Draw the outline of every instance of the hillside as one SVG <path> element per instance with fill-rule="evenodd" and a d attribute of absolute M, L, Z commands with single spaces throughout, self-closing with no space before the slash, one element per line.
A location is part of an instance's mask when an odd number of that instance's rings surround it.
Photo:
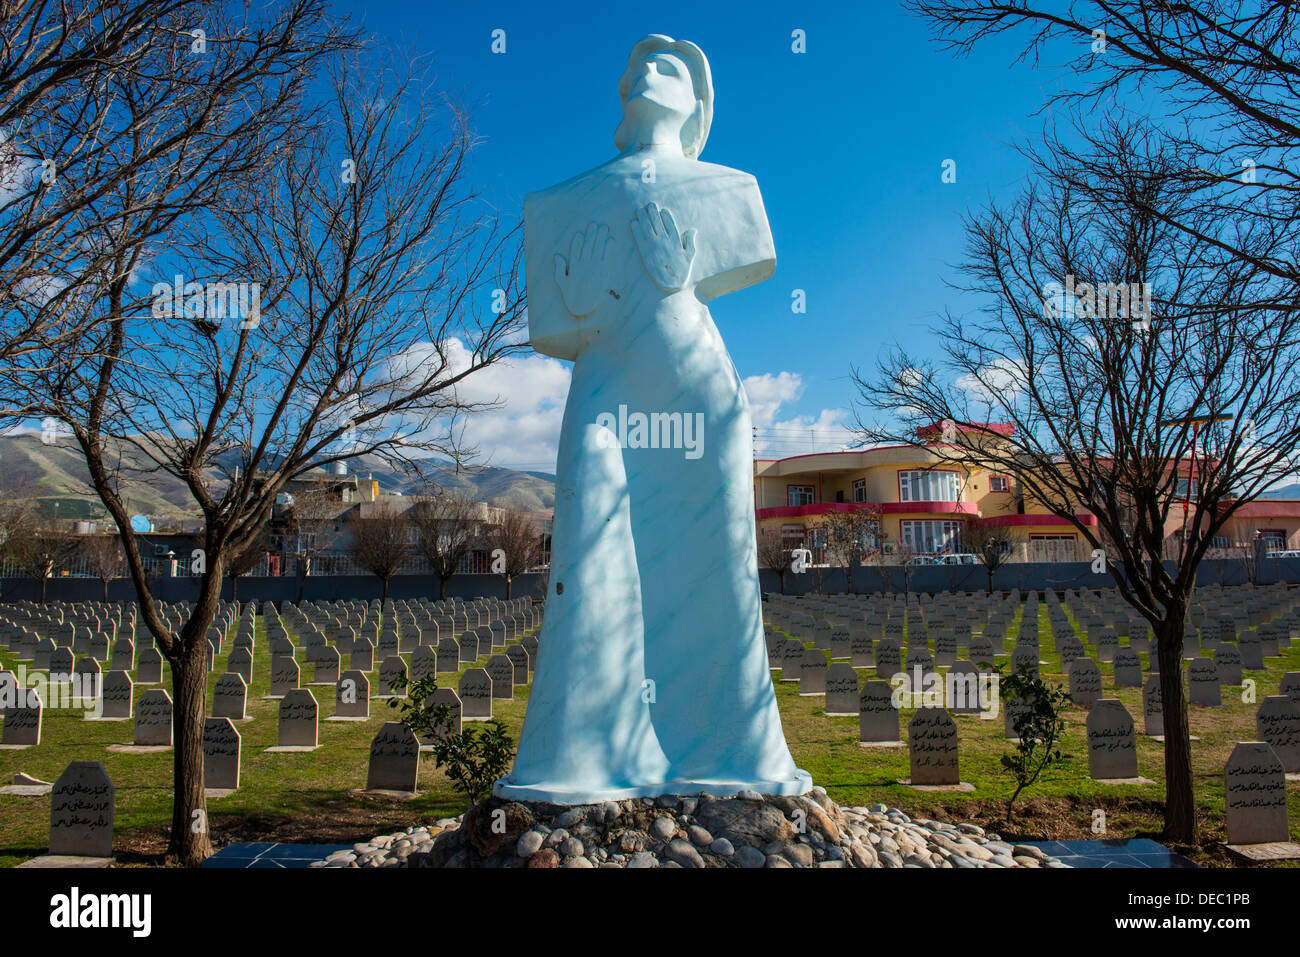
<path fill-rule="evenodd" d="M 61 438 L 57 444 L 45 445 L 37 434 L 0 435 L 0 478 L 8 488 L 30 489 L 32 496 L 58 504 L 60 518 L 102 518 L 106 513 L 90 485 L 84 462 L 69 438 Z M 554 477 L 545 473 L 525 472 L 495 467 L 459 472 L 432 461 L 422 474 L 446 488 L 467 492 L 477 500 L 512 506 L 531 512 L 549 511 L 554 506 Z M 128 489 L 127 498 L 128 511 L 147 515 L 156 522 L 193 521 L 198 515 L 186 488 L 171 476 L 137 476 Z M 384 491 L 414 494 L 421 486 L 419 478 L 396 470 L 376 456 L 360 456 L 349 463 L 350 471 L 376 479 Z M 129 448 L 123 451 L 123 461 L 138 468 L 144 464 L 144 457 Z"/>

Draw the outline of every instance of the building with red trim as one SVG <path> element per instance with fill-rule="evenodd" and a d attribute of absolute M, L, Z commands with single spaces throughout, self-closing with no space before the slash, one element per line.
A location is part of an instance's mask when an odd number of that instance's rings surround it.
<path fill-rule="evenodd" d="M 784 548 L 810 548 L 814 565 L 825 563 L 825 523 L 832 512 L 880 507 L 882 540 L 870 544 L 886 556 L 897 555 L 901 548 L 914 554 L 935 555 L 966 551 L 967 530 L 975 526 L 1010 529 L 1014 561 L 1085 561 L 1092 546 L 1069 520 L 1046 511 L 1023 492 L 1016 476 L 976 466 L 957 466 L 924 447 L 896 445 L 849 451 L 810 454 L 754 461 L 755 520 L 760 535 L 779 534 Z M 1268 499 L 1242 505 L 1215 544 L 1220 558 L 1260 537 L 1268 550 L 1300 549 L 1300 500 Z M 1183 510 L 1177 503 L 1170 508 L 1165 540 L 1175 549 L 1182 533 Z M 1096 517 L 1082 509 L 1075 515 L 1084 526 L 1097 527 Z M 981 429 L 994 432 L 1012 427 L 992 424 Z"/>

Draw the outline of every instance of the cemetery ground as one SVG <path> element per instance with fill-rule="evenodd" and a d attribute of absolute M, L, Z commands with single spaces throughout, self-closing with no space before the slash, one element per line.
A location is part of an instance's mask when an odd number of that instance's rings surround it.
<path fill-rule="evenodd" d="M 1007 838 L 1063 840 L 1145 837 L 1162 839 L 1163 744 L 1141 733 L 1141 688 L 1114 688 L 1107 665 L 1102 668 L 1104 697 L 1118 697 L 1138 722 L 1139 772 L 1154 785 L 1104 785 L 1089 778 L 1084 709 L 1072 707 L 1065 714 L 1064 760 L 1019 797 L 1012 824 L 1005 823 L 1006 803 L 1015 786 L 999 759 L 1014 746 L 1004 739 L 1002 713 L 994 720 L 958 715 L 960 779 L 975 786 L 972 792 L 919 792 L 897 782 L 909 776 L 908 749 L 860 748 L 857 717 L 827 717 L 824 696 L 801 697 L 797 682 L 775 684 L 786 736 L 797 763 L 840 805 L 884 804 L 941 821 L 976 823 Z M 235 842 L 350 843 L 462 813 L 467 805 L 426 753 L 420 765 L 419 797 L 407 800 L 363 794 L 370 744 L 381 725 L 397 718 L 384 699 L 372 696 L 369 721 L 333 723 L 334 685 L 307 685 L 312 670 L 301 647 L 297 653 L 304 681 L 320 703 L 319 750 L 307 753 L 266 753 L 276 743 L 279 700 L 269 700 L 271 662 L 261 615 L 256 619 L 254 671 L 246 709 L 252 719 L 236 723 L 242 739 L 241 787 L 233 794 L 207 802 L 214 850 Z M 20 771 L 51 782 L 74 760 L 101 760 L 116 788 L 115 866 L 161 865 L 171 816 L 172 752 L 130 754 L 107 751 L 108 745 L 130 743 L 133 723 L 86 721 L 82 709 L 46 709 L 40 746 L 24 751 L 0 751 L 0 783 Z M 1300 644 L 1267 661 L 1265 670 L 1246 673 L 1257 682 L 1256 703 L 1243 703 L 1240 688 L 1224 687 L 1221 708 L 1190 708 L 1193 765 L 1202 832 L 1200 846 L 1173 848 L 1203 866 L 1220 867 L 1240 864 L 1224 848 L 1224 766 L 1236 741 L 1256 740 L 1255 715 L 1258 700 L 1276 693 L 1283 673 L 1300 670 Z M 0 795 L 0 866 L 12 866 L 46 851 L 51 799 Z M 517 686 L 514 701 L 493 701 L 493 712 L 517 743 L 530 689 Z M 1064 683 L 1045 605 L 1039 603 L 1042 672 L 1049 680 Z M 439 687 L 455 687 L 461 673 L 484 664 L 486 657 L 439 677 Z M 1300 837 L 1300 802 L 1292 798 L 1289 813 L 1292 838 Z M 1020 627 L 1018 618 L 1011 623 L 1002 650 L 1009 653 Z M 209 677 L 209 696 L 223 669 L 223 654 Z M 899 714 L 902 739 L 914 711 L 904 708 Z M 14 668 L 18 660 L 0 650 L 0 667 Z M 859 680 L 877 677 L 874 668 L 857 668 Z M 1105 831 L 1094 831 L 1098 809 L 1105 813 Z M 1294 861 L 1253 866 L 1298 866 Z M 170 671 L 164 670 L 164 687 L 170 691 Z"/>

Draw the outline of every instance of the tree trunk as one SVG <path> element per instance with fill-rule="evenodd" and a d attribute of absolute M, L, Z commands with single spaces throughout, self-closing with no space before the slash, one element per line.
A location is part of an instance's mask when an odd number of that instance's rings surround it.
<path fill-rule="evenodd" d="M 40 580 L 40 600 L 41 604 L 46 604 L 47 598 L 46 600 L 48 576 L 42 576 Z"/>
<path fill-rule="evenodd" d="M 386 577 L 382 579 L 382 601 L 386 603 L 389 591 L 389 578 Z"/>
<path fill-rule="evenodd" d="M 1166 618 L 1154 636 L 1157 640 L 1163 715 L 1166 786 L 1165 811 L 1165 838 L 1185 844 L 1195 843 L 1199 834 L 1192 774 L 1189 732 L 1188 705 L 1182 677 L 1182 637 L 1185 608 L 1169 606 Z"/>
<path fill-rule="evenodd" d="M 102 580 L 103 601 L 107 603 L 109 599 L 109 580 L 106 578 Z"/>
<path fill-rule="evenodd" d="M 184 631 L 193 631 L 193 637 L 184 638 L 180 654 L 170 660 L 173 677 L 174 787 L 173 816 L 167 856 L 185 866 L 198 866 L 212 854 L 208 825 L 204 783 L 202 737 L 206 706 L 207 673 L 206 662 L 206 623 L 201 628 L 194 624 L 202 613 L 196 607 L 194 617 Z"/>

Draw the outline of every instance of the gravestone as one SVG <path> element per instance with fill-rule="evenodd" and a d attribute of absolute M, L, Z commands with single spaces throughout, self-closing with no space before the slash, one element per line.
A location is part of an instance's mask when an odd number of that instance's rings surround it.
<path fill-rule="evenodd" d="M 406 665 L 402 658 L 396 655 L 391 655 L 381 662 L 379 670 L 379 687 L 381 696 L 403 696 L 404 692 L 398 689 L 407 674 Z"/>
<path fill-rule="evenodd" d="M 101 858 L 112 857 L 114 810 L 114 788 L 102 764 L 96 761 L 75 761 L 61 774 L 52 789 L 49 846 L 49 855 Z"/>
<path fill-rule="evenodd" d="M 314 650 L 312 660 L 314 665 L 313 678 L 313 684 L 336 684 L 338 680 L 341 666 L 341 657 L 337 649 L 327 645 Z"/>
<path fill-rule="evenodd" d="M 1099 699 L 1091 708 L 1087 719 L 1090 777 L 1095 780 L 1130 779 L 1138 777 L 1137 751 L 1134 724 L 1132 717 L 1119 699 Z"/>
<path fill-rule="evenodd" d="M 437 673 L 453 673 L 459 670 L 459 646 L 455 639 L 448 637 L 439 640 L 436 647 L 436 655 Z"/>
<path fill-rule="evenodd" d="M 874 664 L 873 643 L 869 633 L 860 628 L 852 631 L 850 641 L 850 662 L 855 667 L 870 667 Z"/>
<path fill-rule="evenodd" d="M 235 648 L 227 658 L 227 672 L 240 675 L 246 685 L 252 685 L 253 657 L 252 652 L 245 648 Z"/>
<path fill-rule="evenodd" d="M 1159 677 L 1154 675 L 1149 677 L 1143 687 L 1144 734 L 1155 737 L 1163 737 L 1164 733 L 1163 722 L 1163 703 Z"/>
<path fill-rule="evenodd" d="M 1242 685 L 1242 660 L 1240 650 L 1234 645 L 1225 644 L 1216 649 L 1214 656 L 1214 662 L 1218 669 L 1220 684 L 1234 686 Z"/>
<path fill-rule="evenodd" d="M 243 721 L 246 715 L 247 686 L 241 675 L 229 671 L 220 677 L 215 684 L 212 711 L 212 718 L 227 718 L 234 721 Z"/>
<path fill-rule="evenodd" d="M 205 788 L 212 790 L 235 790 L 239 789 L 241 749 L 241 737 L 230 718 L 212 717 L 204 720 L 202 740 Z"/>
<path fill-rule="evenodd" d="M 1004 711 L 1004 737 L 1009 740 L 1019 740 L 1019 734 L 1016 728 L 1016 722 L 1021 715 L 1028 714 L 1034 711 L 1032 707 L 1024 698 L 1003 698 L 1001 703 Z"/>
<path fill-rule="evenodd" d="M 851 649 L 852 637 L 851 631 L 845 627 L 836 627 L 831 631 L 830 644 L 831 656 L 833 660 L 850 660 L 852 655 Z"/>
<path fill-rule="evenodd" d="M 374 662 L 375 644 L 365 637 L 359 637 L 353 642 L 349 657 L 349 664 L 351 669 L 368 673 L 374 670 Z"/>
<path fill-rule="evenodd" d="M 900 742 L 899 729 L 899 711 L 893 706 L 891 685 L 881 680 L 867 680 L 859 696 L 859 743 L 865 745 L 896 744 Z"/>
<path fill-rule="evenodd" d="M 513 700 L 513 695 L 515 668 L 510 659 L 503 654 L 492 655 L 484 669 L 491 680 L 492 696 L 493 700 Z"/>
<path fill-rule="evenodd" d="M 843 662 L 831 663 L 825 674 L 826 714 L 832 716 L 859 716 L 860 703 L 857 673 L 850 664 Z"/>
<path fill-rule="evenodd" d="M 1239 635 L 1238 646 L 1238 651 L 1241 657 L 1243 668 L 1251 670 L 1261 670 L 1265 668 L 1263 648 L 1258 632 L 1254 630 L 1245 630 Z"/>
<path fill-rule="evenodd" d="M 947 695 L 948 708 L 952 714 L 970 715 L 980 713 L 988 703 L 984 701 L 984 693 L 980 683 L 980 672 L 973 662 L 965 660 L 957 660 L 950 669 L 945 682 Z"/>
<path fill-rule="evenodd" d="M 0 739 L 0 743 L 7 747 L 26 747 L 40 745 L 43 706 L 38 692 L 33 689 L 26 689 L 19 692 L 19 703 L 5 711 L 3 723 L 3 735 Z"/>
<path fill-rule="evenodd" d="M 1288 672 L 1282 677 L 1279 687 L 1279 694 L 1285 694 L 1300 708 L 1300 672 Z"/>
<path fill-rule="evenodd" d="M 141 696 L 136 706 L 133 743 L 137 746 L 160 747 L 171 747 L 173 743 L 173 703 L 167 692 L 161 689 L 151 689 Z"/>
<path fill-rule="evenodd" d="M 1192 661 L 1188 667 L 1189 704 L 1197 706 L 1216 707 L 1221 706 L 1221 673 L 1215 662 L 1207 658 L 1199 658 Z"/>
<path fill-rule="evenodd" d="M 781 652 L 781 682 L 796 682 L 800 680 L 800 671 L 803 662 L 805 649 L 802 643 L 796 639 L 790 638 L 784 642 Z"/>
<path fill-rule="evenodd" d="M 1235 746 L 1225 767 L 1225 797 L 1227 844 L 1232 845 L 1248 845 L 1289 841 L 1288 809 L 1285 771 L 1281 761 L 1266 742 L 1239 742 Z"/>
<path fill-rule="evenodd" d="M 1300 710 L 1287 695 L 1268 696 L 1261 702 L 1257 711 L 1257 731 L 1260 740 L 1268 744 L 1282 764 L 1287 774 L 1300 774 Z"/>
<path fill-rule="evenodd" d="M 300 687 L 300 667 L 295 659 L 291 656 L 273 655 L 271 665 L 271 687 L 270 696 L 274 698 L 282 697 L 289 692 Z"/>
<path fill-rule="evenodd" d="M 477 660 L 479 653 L 479 642 L 477 636 L 472 633 L 461 634 L 456 640 L 458 644 L 458 659 L 461 664 L 471 663 Z"/>
<path fill-rule="evenodd" d="M 457 692 L 462 708 L 462 720 L 489 720 L 492 716 L 492 680 L 483 668 L 474 668 L 466 671 L 459 681 Z"/>
<path fill-rule="evenodd" d="M 1130 647 L 1121 647 L 1116 649 L 1113 658 L 1114 683 L 1116 687 L 1142 687 L 1142 670 L 1140 660 L 1137 653 Z"/>
<path fill-rule="evenodd" d="M 369 718 L 369 682 L 364 672 L 354 669 L 342 674 L 336 688 L 336 717 L 355 718 Z"/>
<path fill-rule="evenodd" d="M 439 707 L 445 707 L 447 711 L 447 724 L 445 729 L 436 728 L 422 739 L 423 744 L 432 745 L 445 734 L 450 735 L 460 734 L 462 727 L 462 707 L 460 699 L 454 690 L 447 688 L 439 688 L 426 700 L 426 709 L 430 711 Z"/>
<path fill-rule="evenodd" d="M 163 679 L 163 657 L 157 649 L 152 647 L 146 647 L 140 651 L 136 668 L 136 684 L 154 684 L 161 683 Z"/>
<path fill-rule="evenodd" d="M 296 689 L 286 694 L 279 705 L 278 747 L 313 748 L 318 747 L 318 703 L 309 689 Z"/>
<path fill-rule="evenodd" d="M 1096 662 L 1088 658 L 1078 658 L 1072 662 L 1068 669 L 1069 679 L 1069 691 L 1073 704 L 1078 707 L 1089 708 L 1097 701 L 1101 699 L 1102 685 L 1100 668 Z"/>
<path fill-rule="evenodd" d="M 827 661 L 820 648 L 804 649 L 800 666 L 799 675 L 800 688 L 799 692 L 801 696 L 818 695 L 824 695 L 826 691 L 827 667 Z"/>
<path fill-rule="evenodd" d="M 410 660 L 410 678 L 413 683 L 426 677 L 434 677 L 437 673 L 437 655 L 434 649 L 426 645 L 420 645 L 412 652 Z"/>
<path fill-rule="evenodd" d="M 875 668 L 877 677 L 887 680 L 902 672 L 902 653 L 901 644 L 896 639 L 886 638 L 877 644 L 875 655 Z"/>
<path fill-rule="evenodd" d="M 120 639 L 112 644 L 112 652 L 111 671 L 132 671 L 135 667 L 135 652 L 134 643 L 128 639 Z M 102 660 L 103 656 L 95 656 Z"/>
<path fill-rule="evenodd" d="M 1024 668 L 1035 678 L 1039 677 L 1039 652 L 1036 647 L 1017 642 L 1010 657 L 1010 673 L 1019 675 Z"/>
<path fill-rule="evenodd" d="M 101 716 L 106 719 L 128 719 L 132 717 L 133 703 L 133 683 L 125 671 L 113 670 L 103 677 L 100 687 Z"/>
<path fill-rule="evenodd" d="M 367 790 L 387 790 L 405 792 L 415 792 L 417 783 L 420 751 L 420 743 L 410 728 L 399 722 L 385 722 L 371 743 L 366 786 Z"/>
<path fill-rule="evenodd" d="M 506 656 L 511 662 L 513 666 L 513 684 L 518 685 L 524 685 L 528 684 L 529 663 L 527 650 L 520 644 L 510 645 L 506 652 Z"/>
<path fill-rule="evenodd" d="M 910 783 L 914 786 L 956 785 L 960 783 L 958 755 L 958 734 L 956 722 L 944 708 L 925 707 L 917 710 L 909 724 L 909 737 Z"/>

